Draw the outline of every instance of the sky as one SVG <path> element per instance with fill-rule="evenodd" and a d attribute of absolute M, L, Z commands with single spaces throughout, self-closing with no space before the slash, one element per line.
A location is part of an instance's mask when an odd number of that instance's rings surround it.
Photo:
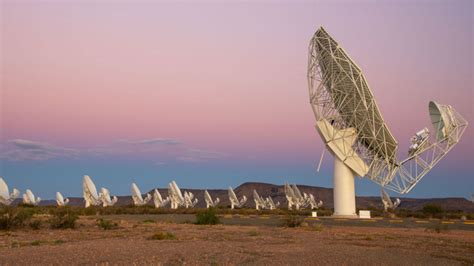
<path fill-rule="evenodd" d="M 241 1 L 70 1 L 25 1 L 2 0 L 0 7 L 0 174 L 12 188 L 29 189 L 42 198 L 51 199 L 57 190 L 68 196 L 82 196 L 82 175 L 90 175 L 98 187 L 107 187 L 115 195 L 130 195 L 130 183 L 135 181 L 143 191 L 166 186 L 173 179 L 182 187 L 205 188 L 226 188 L 250 181 L 278 184 L 289 183 L 332 187 L 333 159 L 326 153 L 319 174 L 316 169 L 324 146 L 314 127 L 315 119 L 309 103 L 306 73 L 309 41 L 318 27 L 323 26 L 340 44 L 363 71 L 386 122 L 399 143 L 399 160 L 406 158 L 410 137 L 420 129 L 431 126 L 428 114 L 428 102 L 432 100 L 453 106 L 472 125 L 474 121 L 473 66 L 474 58 L 473 1 Z M 470 167 L 474 162 L 474 130 L 470 126 L 459 143 L 406 197 L 469 197 L 474 191 L 474 179 Z M 356 195 L 380 195 L 380 187 L 366 178 L 356 178 Z"/>

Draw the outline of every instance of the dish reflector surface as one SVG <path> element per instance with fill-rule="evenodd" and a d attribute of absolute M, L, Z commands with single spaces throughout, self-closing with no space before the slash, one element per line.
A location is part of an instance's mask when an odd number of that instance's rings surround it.
<path fill-rule="evenodd" d="M 346 153 L 340 159 L 349 167 L 360 176 L 364 176 L 370 170 L 374 171 L 373 175 L 377 176 L 381 171 L 390 171 L 395 167 L 398 144 L 386 125 L 367 82 L 360 69 L 339 45 L 324 29 L 319 28 L 310 43 L 310 53 L 308 74 L 310 90 L 310 100 L 318 122 L 324 119 L 336 130 L 354 129 L 354 144 L 352 148 L 345 147 Z M 328 145 L 331 151 L 337 154 L 333 146 L 340 146 L 333 143 L 335 145 Z M 348 160 L 346 158 L 355 156 L 360 157 Z M 322 133 L 321 127 L 319 132 L 326 141 Z"/>

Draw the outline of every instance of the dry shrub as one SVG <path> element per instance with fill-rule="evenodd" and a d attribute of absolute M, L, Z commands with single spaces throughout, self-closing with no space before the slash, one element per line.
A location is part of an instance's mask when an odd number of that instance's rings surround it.
<path fill-rule="evenodd" d="M 169 232 L 165 232 L 159 231 L 152 235 L 149 239 L 152 240 L 175 240 L 176 238 L 176 237 L 173 233 Z"/>
<path fill-rule="evenodd" d="M 31 210 L 23 208 L 3 207 L 0 211 L 0 230 L 11 230 L 17 228 L 19 228 L 25 226 L 28 221 L 30 220 L 33 215 L 33 213 Z"/>
<path fill-rule="evenodd" d="M 78 214 L 67 207 L 63 207 L 65 208 L 59 208 L 51 212 L 51 217 L 49 221 L 50 223 L 51 228 L 56 229 L 74 229 L 76 225 L 76 222 L 78 218 Z"/>
<path fill-rule="evenodd" d="M 287 215 L 284 221 L 284 226 L 293 228 L 296 227 L 300 227 L 302 224 L 304 220 L 304 218 L 298 215 L 288 214 L 290 215 Z"/>
<path fill-rule="evenodd" d="M 109 230 L 114 229 L 118 227 L 118 224 L 116 222 L 112 222 L 111 220 L 102 219 L 102 218 L 97 220 L 97 225 L 104 230 Z"/>

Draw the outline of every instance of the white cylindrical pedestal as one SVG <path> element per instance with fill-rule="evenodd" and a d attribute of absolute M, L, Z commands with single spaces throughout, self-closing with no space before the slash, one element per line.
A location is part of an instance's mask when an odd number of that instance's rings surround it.
<path fill-rule="evenodd" d="M 355 196 L 354 175 L 351 169 L 344 164 L 341 160 L 335 157 L 334 162 L 334 175 L 333 179 L 334 185 L 333 191 L 334 205 L 334 212 L 333 216 L 348 217 L 357 217 L 356 211 Z"/>

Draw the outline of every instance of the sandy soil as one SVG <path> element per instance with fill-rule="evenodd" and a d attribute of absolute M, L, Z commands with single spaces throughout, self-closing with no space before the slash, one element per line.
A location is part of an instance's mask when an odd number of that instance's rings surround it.
<path fill-rule="evenodd" d="M 257 226 L 201 226 L 189 224 L 156 223 L 128 220 L 119 220 L 117 229 L 104 231 L 95 225 L 95 218 L 85 217 L 80 219 L 78 228 L 73 230 L 54 230 L 45 228 L 38 230 L 18 230 L 11 232 L 0 232 L 0 265 L 20 264 L 24 265 L 51 264 L 97 264 L 101 265 L 132 264 L 269 264 L 279 265 L 325 264 L 373 264 L 404 265 L 408 264 L 439 265 L 474 264 L 474 231 L 452 231 L 437 233 L 418 228 L 324 227 L 313 227 L 289 228 Z M 176 240 L 151 240 L 150 237 L 157 232 L 169 232 L 176 236 Z"/>

